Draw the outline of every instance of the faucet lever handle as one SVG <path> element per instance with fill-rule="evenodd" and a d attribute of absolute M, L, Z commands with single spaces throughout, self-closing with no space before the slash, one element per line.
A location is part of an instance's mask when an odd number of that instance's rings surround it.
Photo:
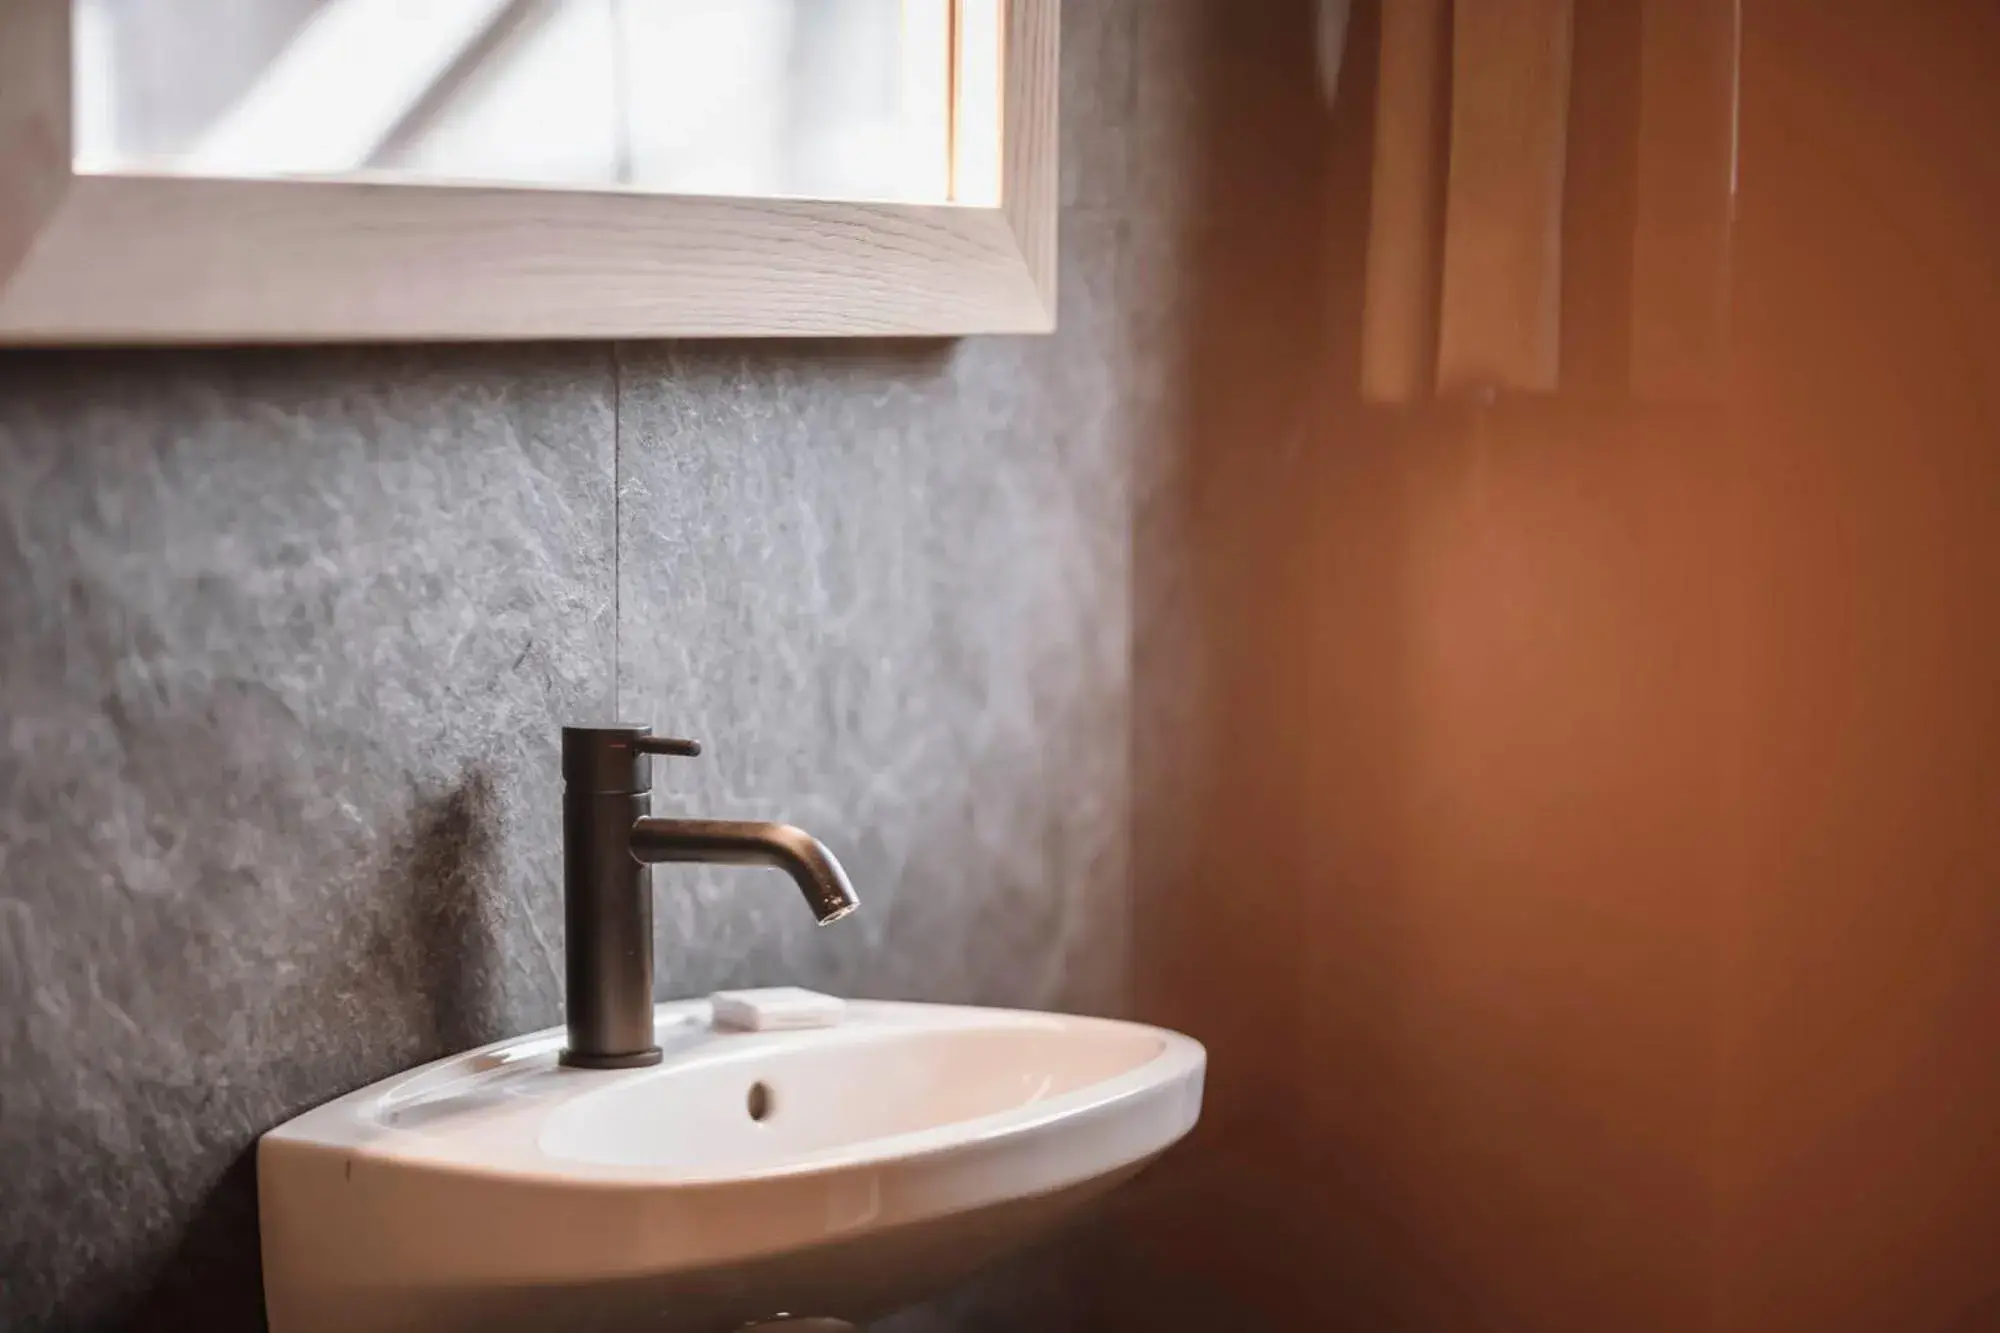
<path fill-rule="evenodd" d="M 647 735 L 634 738 L 633 747 L 637 752 L 652 755 L 661 755 L 685 757 L 698 757 L 702 752 L 702 744 L 699 740 Z"/>

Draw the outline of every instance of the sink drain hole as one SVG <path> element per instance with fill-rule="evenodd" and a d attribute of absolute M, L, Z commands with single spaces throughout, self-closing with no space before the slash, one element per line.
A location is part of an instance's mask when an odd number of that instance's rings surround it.
<path fill-rule="evenodd" d="M 746 1103 L 747 1112 L 752 1120 L 761 1122 L 767 1118 L 775 1108 L 775 1098 L 769 1086 L 760 1080 L 752 1084 L 747 1094 Z"/>

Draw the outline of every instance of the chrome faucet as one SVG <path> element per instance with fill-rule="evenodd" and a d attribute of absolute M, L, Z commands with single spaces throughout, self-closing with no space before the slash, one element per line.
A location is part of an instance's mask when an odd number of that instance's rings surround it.
<path fill-rule="evenodd" d="M 789 872 L 821 926 L 850 914 L 860 905 L 839 862 L 820 842 L 796 827 L 771 823 L 660 818 L 650 815 L 652 756 L 699 756 L 699 742 L 653 736 L 648 726 L 564 727 L 563 732 L 567 1046 L 560 1056 L 562 1064 L 587 1068 L 630 1068 L 658 1063 L 662 1056 L 654 1036 L 651 865 L 668 861 L 771 866 Z"/>

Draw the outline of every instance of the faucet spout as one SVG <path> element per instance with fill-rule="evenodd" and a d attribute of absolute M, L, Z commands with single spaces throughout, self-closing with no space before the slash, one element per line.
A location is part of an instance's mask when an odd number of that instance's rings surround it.
<path fill-rule="evenodd" d="M 820 841 L 797 827 L 777 823 L 684 819 L 646 816 L 636 820 L 631 829 L 630 846 L 633 857 L 641 863 L 699 863 L 767 866 L 785 871 L 797 885 L 820 926 L 827 925 L 855 911 L 860 903 L 839 861 Z"/>

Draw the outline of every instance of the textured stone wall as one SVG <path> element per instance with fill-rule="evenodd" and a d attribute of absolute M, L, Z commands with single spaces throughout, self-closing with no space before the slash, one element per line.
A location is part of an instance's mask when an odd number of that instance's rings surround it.
<path fill-rule="evenodd" d="M 836 931 L 816 931 L 781 879 L 754 871 L 658 872 L 660 994 L 793 980 L 851 993 L 1107 1010 L 1125 1003 L 1133 540 L 1174 373 L 1184 34 L 1196 7 L 1153 0 L 1074 0 L 1066 8 L 1061 331 L 1052 338 L 916 342 L 0 354 L 0 1328 L 259 1326 L 252 1147 L 259 1132 L 327 1098 L 454 1049 L 560 1021 L 559 726 L 620 716 L 703 737 L 709 755 L 663 772 L 655 809 L 793 819 L 845 858 L 868 909 Z M 1027 1327 L 1069 1307 L 1058 1269 L 1031 1265 L 898 1327 Z"/>

